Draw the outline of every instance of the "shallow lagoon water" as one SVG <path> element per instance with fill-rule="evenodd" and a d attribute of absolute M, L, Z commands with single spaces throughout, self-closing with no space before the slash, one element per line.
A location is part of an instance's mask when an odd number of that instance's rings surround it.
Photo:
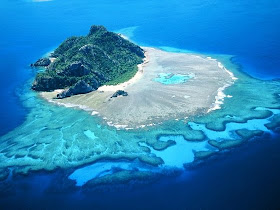
<path fill-rule="evenodd" d="M 273 115 L 267 118 L 263 119 L 251 119 L 244 123 L 239 123 L 231 122 L 226 124 L 226 127 L 224 131 L 214 131 L 205 127 L 205 125 L 191 122 L 187 123 L 191 126 L 192 129 L 197 130 L 201 130 L 209 139 L 214 140 L 227 140 L 234 139 L 232 140 L 238 139 L 238 136 L 233 132 L 235 131 L 244 129 L 252 131 L 256 130 L 261 131 L 267 132 L 268 133 L 272 133 L 265 125 L 271 122 L 271 120 L 275 115 L 279 117 L 280 111 L 279 109 L 268 109 L 261 107 L 257 107 L 256 110 L 267 110 L 272 111 Z"/>
<path fill-rule="evenodd" d="M 185 83 L 186 82 L 190 79 L 194 77 L 194 75 L 192 74 L 186 75 L 178 74 L 166 73 L 162 73 L 160 74 L 159 74 L 157 78 L 154 79 L 154 81 L 159 82 L 166 85 L 177 84 Z"/>
<path fill-rule="evenodd" d="M 131 162 L 127 161 L 123 161 L 111 162 L 102 161 L 102 162 L 97 163 L 78 169 L 72 173 L 69 177 L 69 179 L 74 180 L 75 180 L 77 186 L 81 187 L 89 181 L 96 178 L 101 177 L 115 173 L 119 171 L 125 171 L 123 170 L 130 171 L 136 171 L 134 170 L 141 171 L 150 171 L 157 172 L 158 170 L 157 168 L 153 168 L 141 163 L 142 162 L 136 161 Z"/>
<path fill-rule="evenodd" d="M 205 1 L 198 5 L 196 1 L 183 2 L 179 1 L 167 2 L 158 1 L 148 2 L 125 2 L 120 3 L 97 1 L 61 1 L 56 0 L 48 2 L 14 1 L 4 1 L 1 5 L 3 10 L 0 14 L 5 23 L 0 25 L 5 33 L 1 33 L 1 47 L 5 52 L 1 59 L 3 64 L 10 63 L 0 70 L 8 79 L 2 82 L 1 98 L 11 99 L 2 102 L 1 119 L 0 156 L 1 164 L 0 174 L 3 179 L 9 176 L 9 180 L 16 183 L 18 176 L 23 182 L 31 177 L 30 183 L 26 186 L 32 186 L 32 182 L 40 179 L 41 183 L 51 178 L 37 179 L 32 177 L 42 170 L 52 172 L 59 168 L 66 172 L 66 182 L 76 182 L 67 178 L 75 173 L 78 185 L 85 185 L 74 189 L 86 189 L 87 182 L 91 180 L 111 180 L 135 180 L 141 176 L 149 180 L 146 175 L 133 174 L 138 170 L 146 170 L 163 176 L 167 172 L 161 169 L 172 167 L 185 171 L 182 166 L 198 160 L 199 154 L 213 154 L 204 152 L 215 152 L 223 156 L 223 150 L 210 145 L 209 140 L 223 141 L 245 139 L 252 134 L 248 131 L 266 131 L 266 141 L 279 126 L 279 100 L 280 88 L 278 81 L 260 81 L 242 73 L 239 66 L 235 65 L 230 61 L 241 63 L 244 71 L 260 78 L 277 78 L 279 65 L 279 31 L 275 25 L 279 25 L 279 3 L 274 1 L 248 2 L 239 1 L 231 2 L 219 1 L 213 2 Z M 108 126 L 100 119 L 80 110 L 54 106 L 44 101 L 28 88 L 36 71 L 28 68 L 29 64 L 70 35 L 77 34 L 84 34 L 92 23 L 104 24 L 111 30 L 127 29 L 121 31 L 137 43 L 153 46 L 168 46 L 165 50 L 177 52 L 187 52 L 192 51 L 203 52 L 220 61 L 238 77 L 236 84 L 226 90 L 226 94 L 234 97 L 225 99 L 221 110 L 217 110 L 206 116 L 200 116 L 184 121 L 166 122 L 157 127 L 132 131 L 121 131 Z M 204 174 L 211 174 L 214 169 L 209 166 L 208 173 L 200 172 L 195 177 L 203 176 L 192 189 L 203 189 L 203 179 L 207 187 L 210 179 Z M 168 201 L 172 195 L 167 196 L 158 190 L 151 191 Z M 51 181 L 59 184 L 52 191 L 56 191 L 63 181 L 60 176 Z M 225 186 L 230 186 L 232 179 L 223 182 Z M 1 182 L 1 191 L 4 191 L 6 182 Z M 244 147 L 250 154 L 260 150 L 251 151 L 250 148 Z M 184 201 L 177 206 L 184 207 L 188 206 Z M 250 195 L 258 190 L 250 190 L 246 189 Z M 200 205 L 207 207 L 207 200 Z M 220 20 L 221 11 L 225 18 Z M 236 57 L 224 55 L 218 54 L 232 54 Z M 277 156 L 271 159 L 277 163 Z M 26 174 L 27 179 L 18 175 Z M 271 155 L 266 150 L 265 157 Z M 163 185 L 168 183 L 170 179 L 166 179 Z M 109 199 L 117 197 L 114 193 Z M 18 94 L 13 95 L 16 87 Z M 247 3 L 255 7 L 246 7 Z M 175 47 L 186 49 L 190 50 L 179 50 Z M 263 167 L 271 164 L 267 161 Z M 242 186 L 241 180 L 236 186 Z M 179 193 L 185 190 L 175 189 Z M 173 201 L 180 198 L 173 196 Z M 248 160 L 246 167 L 252 163 Z M 239 176 L 239 180 L 247 179 Z M 263 185 L 256 181 L 255 185 Z M 66 9 L 61 13 L 61 7 Z M 225 154 L 224 159 L 230 158 Z M 99 169 L 101 165 L 107 167 Z M 14 176 L 9 175 L 12 170 Z M 98 176 L 95 172 L 102 172 Z M 120 13 L 118 8 L 125 12 Z M 244 36 L 240 37 L 241 30 Z M 178 159 L 173 157 L 178 154 Z M 261 163 L 261 157 L 257 160 Z M 252 177 L 259 175 L 255 173 Z"/>

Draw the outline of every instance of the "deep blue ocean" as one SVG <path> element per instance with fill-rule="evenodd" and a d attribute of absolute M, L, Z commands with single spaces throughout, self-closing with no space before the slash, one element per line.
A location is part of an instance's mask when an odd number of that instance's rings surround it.
<path fill-rule="evenodd" d="M 28 0 L 0 0 L 0 99 L 0 136 L 12 130 L 23 122 L 29 110 L 23 107 L 22 103 L 18 96 L 24 84 L 34 76 L 35 72 L 30 69 L 29 65 L 44 54 L 52 50 L 69 36 L 86 34 L 92 24 L 104 25 L 110 30 L 115 31 L 130 27 L 136 27 L 134 35 L 131 39 L 140 45 L 153 46 L 166 46 L 209 54 L 227 54 L 235 56 L 234 61 L 241 66 L 242 70 L 253 77 L 264 80 L 280 79 L 280 0 L 238 0 L 234 1 L 220 0 L 144 0 L 140 1 L 116 0 L 57 0 L 40 2 Z M 274 140 L 260 141 L 256 144 L 242 146 L 239 152 L 230 154 L 224 161 L 223 156 L 219 157 L 219 161 L 209 160 L 193 172 L 192 178 L 178 184 L 178 180 L 167 180 L 173 184 L 156 184 L 142 187 L 132 192 L 114 193 L 107 192 L 94 193 L 87 196 L 74 195 L 69 192 L 60 192 L 46 196 L 35 192 L 44 190 L 44 183 L 52 182 L 59 173 L 47 176 L 43 174 L 33 179 L 32 176 L 17 180 L 13 187 L 17 189 L 18 193 L 0 201 L 0 207 L 8 204 L 15 196 L 19 203 L 13 203 L 13 207 L 17 208 L 22 203 L 30 207 L 43 207 L 51 208 L 58 205 L 76 208 L 82 207 L 91 209 L 102 207 L 102 202 L 106 203 L 107 208 L 122 207 L 136 208 L 203 209 L 213 208 L 232 209 L 243 207 L 243 209 L 260 208 L 267 206 L 280 208 L 280 203 L 276 200 L 280 194 L 280 183 L 279 179 L 280 171 L 280 143 Z M 31 201 L 34 196 L 39 201 Z M 34 186 L 29 182 L 38 183 Z"/>

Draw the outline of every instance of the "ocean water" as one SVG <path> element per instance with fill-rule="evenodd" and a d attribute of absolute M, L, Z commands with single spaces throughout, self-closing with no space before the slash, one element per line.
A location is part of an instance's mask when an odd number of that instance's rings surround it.
<path fill-rule="evenodd" d="M 61 206 L 91 208 L 158 208 L 176 209 L 211 208 L 276 208 L 280 206 L 277 196 L 279 192 L 280 159 L 279 154 L 280 145 L 276 127 L 279 120 L 279 104 L 280 84 L 273 80 L 280 78 L 280 2 L 275 0 L 246 1 L 204 0 L 145 1 L 57 0 L 48 1 L 22 0 L 3 0 L 0 4 L 0 71 L 1 75 L 0 92 L 1 101 L 0 110 L 0 125 L 1 165 L 16 173 L 0 184 L 0 206 L 39 208 Z M 188 124 L 181 122 L 168 122 L 160 127 L 145 131 L 126 132 L 113 129 L 104 125 L 97 119 L 80 110 L 73 110 L 48 104 L 28 89 L 37 70 L 29 68 L 29 64 L 56 47 L 66 38 L 73 35 L 85 35 L 92 24 L 104 25 L 110 30 L 121 32 L 139 45 L 154 46 L 170 51 L 193 52 L 205 54 L 218 59 L 239 78 L 238 84 L 225 92 L 234 97 L 225 99 L 223 109 Z M 218 150 L 208 143 L 208 139 L 218 142 L 251 136 L 254 129 L 268 133 L 237 148 L 223 151 L 218 155 L 204 161 L 199 165 L 187 165 L 188 170 L 168 170 L 169 167 L 183 168 L 185 163 L 192 163 L 196 153 L 209 154 Z M 94 155 L 107 150 L 105 164 L 93 164 L 96 160 Z M 131 153 L 124 159 L 110 161 L 110 154 L 121 155 Z M 155 164 L 164 161 L 161 170 L 142 161 Z M 146 158 L 146 147 L 161 160 L 153 156 Z M 114 183 L 114 178 L 120 181 L 109 187 L 103 183 Z M 96 181 L 86 184 L 93 177 L 97 177 Z M 272 133 L 265 124 L 276 130 Z M 150 177 L 147 171 L 152 171 L 154 176 Z M 218 145 L 225 147 L 233 142 Z M 100 149 L 93 153 L 92 147 Z M 133 179 L 128 177 L 138 177 L 137 182 Z M 85 187 L 75 188 L 77 184 Z M 106 146 L 99 143 L 106 141 Z M 114 173 L 116 177 L 108 177 Z"/>

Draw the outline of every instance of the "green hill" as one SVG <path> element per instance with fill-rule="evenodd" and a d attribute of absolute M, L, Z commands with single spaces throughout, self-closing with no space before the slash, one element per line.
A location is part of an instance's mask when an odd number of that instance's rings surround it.
<path fill-rule="evenodd" d="M 51 57 L 55 58 L 54 62 L 48 65 L 48 61 L 44 62 L 40 59 L 34 64 L 31 66 L 47 66 L 45 71 L 37 74 L 32 86 L 32 89 L 39 91 L 51 91 L 57 89 L 72 88 L 76 86 L 83 87 L 87 86 L 85 89 L 89 92 L 96 89 L 103 84 L 117 84 L 128 80 L 136 74 L 137 70 L 137 65 L 143 62 L 144 55 L 144 51 L 138 46 L 123 38 L 119 35 L 115 33 L 107 31 L 105 27 L 92 25 L 89 33 L 87 36 L 71 37 L 66 40 L 52 53 Z M 76 91 L 75 94 L 83 93 L 83 91 Z"/>

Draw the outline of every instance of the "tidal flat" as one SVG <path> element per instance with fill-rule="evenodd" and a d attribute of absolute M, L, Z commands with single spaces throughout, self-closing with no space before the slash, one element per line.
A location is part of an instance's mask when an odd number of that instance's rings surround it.
<path fill-rule="evenodd" d="M 221 92 L 226 88 L 233 84 L 236 78 L 217 61 L 208 57 L 193 54 L 168 52 L 150 47 L 144 47 L 146 60 L 143 64 L 134 78 L 122 85 L 101 87 L 96 91 L 90 93 L 77 95 L 62 99 L 55 99 L 58 91 L 40 93 L 41 95 L 49 101 L 58 104 L 70 107 L 79 107 L 98 115 L 102 118 L 110 125 L 120 128 L 132 129 L 155 125 L 167 120 L 181 120 L 199 114 L 205 114 L 210 110 L 218 108 L 226 96 Z M 119 89 L 126 91 L 129 96 L 112 98 L 111 96 Z"/>

